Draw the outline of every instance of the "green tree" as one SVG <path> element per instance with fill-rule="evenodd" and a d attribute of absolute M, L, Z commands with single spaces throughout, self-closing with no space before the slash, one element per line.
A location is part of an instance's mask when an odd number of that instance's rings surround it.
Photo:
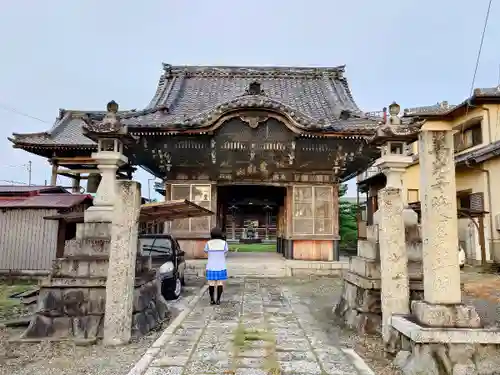
<path fill-rule="evenodd" d="M 351 249 L 356 247 L 357 237 L 357 214 L 358 208 L 356 203 L 345 201 L 341 201 L 339 205 L 339 221 L 340 226 L 339 230 L 341 238 L 340 246 L 344 249 Z"/>

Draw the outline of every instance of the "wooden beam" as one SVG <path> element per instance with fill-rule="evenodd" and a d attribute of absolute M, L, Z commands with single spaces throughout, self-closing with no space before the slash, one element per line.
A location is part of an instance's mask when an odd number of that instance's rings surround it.
<path fill-rule="evenodd" d="M 68 177 L 67 175 L 72 175 L 74 176 L 79 174 L 83 174 L 100 173 L 98 169 L 97 168 L 95 169 L 59 169 L 58 174 L 67 176 Z M 69 176 L 72 178 L 74 177 Z"/>
<path fill-rule="evenodd" d="M 73 157 L 53 157 L 51 160 L 59 164 L 96 164 L 96 162 L 93 158 L 86 156 L 77 156 Z"/>

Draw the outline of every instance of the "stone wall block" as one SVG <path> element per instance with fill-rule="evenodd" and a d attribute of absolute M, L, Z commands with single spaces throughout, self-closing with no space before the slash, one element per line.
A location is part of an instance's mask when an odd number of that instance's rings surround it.
<path fill-rule="evenodd" d="M 157 326 L 158 322 L 153 311 L 149 308 L 144 311 L 146 317 L 148 330 L 149 331 L 153 329 Z"/>
<path fill-rule="evenodd" d="M 73 318 L 65 316 L 63 317 L 56 317 L 52 319 L 53 332 L 52 336 L 54 337 L 61 338 L 74 337 L 73 326 Z"/>
<path fill-rule="evenodd" d="M 105 313 L 105 303 L 106 293 L 105 288 L 93 288 L 89 290 L 89 298 L 88 313 L 93 315 L 98 314 L 96 315 L 101 315 Z"/>
<path fill-rule="evenodd" d="M 111 235 L 110 228 L 110 223 L 98 222 L 86 222 L 84 223 L 78 223 L 76 227 L 76 239 L 81 240 L 94 239 L 109 240 Z"/>
<path fill-rule="evenodd" d="M 75 316 L 81 316 L 86 315 L 88 311 L 89 291 L 88 289 L 82 289 L 69 289 L 65 290 L 62 297 L 62 301 L 64 306 L 64 314 L 70 317 Z"/>
<path fill-rule="evenodd" d="M 357 255 L 359 256 L 367 259 L 380 260 L 380 256 L 378 247 L 377 243 L 370 241 L 366 240 L 358 239 L 357 244 Z"/>
<path fill-rule="evenodd" d="M 351 258 L 350 267 L 350 271 L 351 271 L 357 274 L 369 278 L 381 279 L 380 266 L 380 262 L 375 260 L 363 258 L 358 256 Z"/>
<path fill-rule="evenodd" d="M 133 317 L 132 334 L 134 337 L 146 335 L 149 331 L 148 322 L 147 323 L 146 315 L 144 311 L 140 311 L 142 312 L 135 313 Z"/>
<path fill-rule="evenodd" d="M 54 333 L 53 320 L 51 317 L 36 314 L 30 322 L 28 327 L 21 336 L 21 338 L 35 338 L 50 337 Z"/>
<path fill-rule="evenodd" d="M 481 328 L 482 326 L 479 315 L 473 306 L 461 305 L 438 305 L 426 303 L 425 301 L 413 301 L 411 305 L 412 313 L 420 324 L 432 327 L 453 328 Z"/>
<path fill-rule="evenodd" d="M 65 256 L 98 255 L 109 255 L 109 249 L 110 239 L 82 239 L 80 240 L 76 239 L 74 240 L 69 240 L 65 242 L 65 248 L 64 252 Z"/>
<path fill-rule="evenodd" d="M 163 296 L 159 295 L 155 302 L 156 308 L 158 312 L 160 322 L 161 321 L 162 321 L 167 317 L 169 312 L 167 303 Z"/>
<path fill-rule="evenodd" d="M 381 306 L 381 294 L 380 290 L 369 290 L 358 288 L 357 293 L 356 304 L 358 311 L 365 312 L 380 314 L 382 313 Z"/>
<path fill-rule="evenodd" d="M 108 271 L 109 263 L 107 259 L 95 259 L 91 261 L 90 260 L 90 264 L 89 275 L 92 277 L 106 277 Z"/>
<path fill-rule="evenodd" d="M 73 334 L 75 338 L 86 339 L 100 337 L 102 337 L 103 316 L 96 316 L 88 315 L 86 316 L 78 317 L 72 319 L 73 327 Z"/>
<path fill-rule="evenodd" d="M 64 311 L 62 301 L 62 292 L 60 289 L 56 289 L 42 288 L 39 293 L 38 304 L 36 312 L 41 315 L 53 317 L 56 316 L 62 316 Z"/>

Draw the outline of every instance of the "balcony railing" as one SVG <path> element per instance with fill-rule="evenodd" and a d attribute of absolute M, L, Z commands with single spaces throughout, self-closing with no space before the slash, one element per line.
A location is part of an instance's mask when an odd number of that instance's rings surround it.
<path fill-rule="evenodd" d="M 380 168 L 376 166 L 371 166 L 373 167 L 370 167 L 366 170 L 361 173 L 357 176 L 357 182 L 361 182 L 365 180 L 381 173 L 381 169 Z"/>

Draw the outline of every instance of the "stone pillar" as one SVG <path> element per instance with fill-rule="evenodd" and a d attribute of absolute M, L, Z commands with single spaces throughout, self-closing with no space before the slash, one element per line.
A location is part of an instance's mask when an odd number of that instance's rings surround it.
<path fill-rule="evenodd" d="M 381 269 L 381 296 L 382 318 L 382 336 L 385 344 L 389 342 L 391 335 L 391 315 L 396 314 L 409 314 L 409 295 L 408 260 L 406 249 L 405 232 L 405 227 L 403 213 L 404 208 L 402 195 L 401 176 L 404 169 L 389 167 L 383 171 L 387 177 L 387 186 L 379 191 L 378 196 L 379 209 L 377 213 L 377 223 L 379 227 L 379 238 Z"/>
<path fill-rule="evenodd" d="M 140 183 L 133 181 L 122 180 L 117 182 L 117 196 L 112 221 L 108 276 L 106 287 L 106 301 L 104 327 L 104 344 L 109 345 L 120 345 L 128 343 L 131 337 L 135 274 L 135 266 L 138 242 L 138 224 L 141 202 Z"/>
<path fill-rule="evenodd" d="M 451 130 L 430 131 L 426 129 L 419 134 L 419 155 L 421 175 L 421 194 L 424 284 L 424 300 L 431 304 L 456 304 L 461 303 L 460 272 L 457 253 L 458 241 L 456 190 L 453 137 Z"/>

